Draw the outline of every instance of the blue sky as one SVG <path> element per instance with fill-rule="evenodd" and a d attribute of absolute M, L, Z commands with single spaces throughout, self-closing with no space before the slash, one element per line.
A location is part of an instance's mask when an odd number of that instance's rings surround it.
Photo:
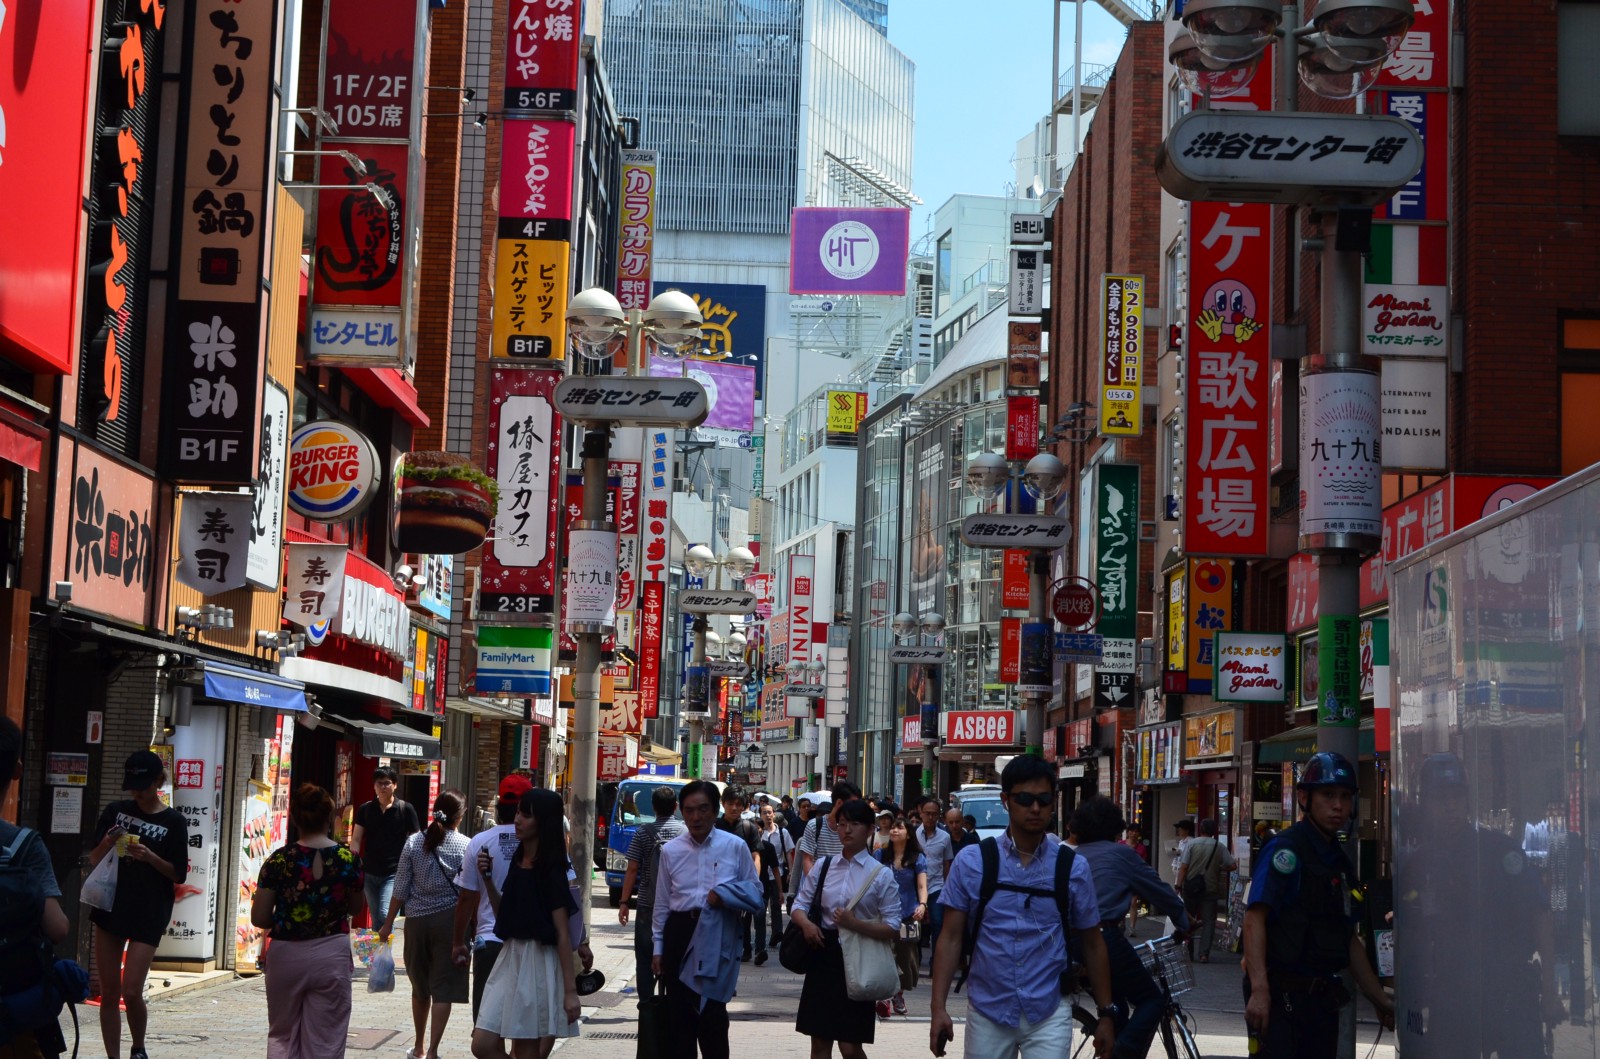
<path fill-rule="evenodd" d="M 889 39 L 916 63 L 916 122 L 913 189 L 926 204 L 913 212 L 913 242 L 928 230 L 931 213 L 953 193 L 1003 195 L 1013 178 L 1012 160 L 1016 143 L 1048 109 L 1051 61 L 1052 0 L 889 0 Z M 1111 63 L 1118 54 L 1127 31 L 1096 4 L 1084 3 L 1084 65 Z M 1073 4 L 1062 3 L 1062 74 L 1073 64 Z"/>

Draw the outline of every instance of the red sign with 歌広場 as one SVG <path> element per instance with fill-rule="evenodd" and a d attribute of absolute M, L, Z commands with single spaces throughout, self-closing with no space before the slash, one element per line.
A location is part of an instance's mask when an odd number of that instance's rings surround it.
<path fill-rule="evenodd" d="M 1414 0 L 1413 23 L 1403 37 L 1399 46 L 1380 70 L 1376 84 L 1380 88 L 1420 88 L 1444 90 L 1449 88 L 1449 57 L 1451 38 L 1449 0 Z"/>
<path fill-rule="evenodd" d="M 1187 319 L 1189 377 L 1186 381 L 1186 490 L 1184 538 L 1186 551 L 1194 555 L 1255 557 L 1267 555 L 1269 508 L 1269 411 L 1271 290 L 1271 207 L 1267 204 L 1190 203 L 1191 285 Z"/>

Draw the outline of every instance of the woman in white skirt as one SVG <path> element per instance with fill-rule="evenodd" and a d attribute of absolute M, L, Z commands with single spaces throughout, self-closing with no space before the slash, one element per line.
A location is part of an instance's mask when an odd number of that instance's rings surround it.
<path fill-rule="evenodd" d="M 496 933 L 505 944 L 488 979 L 472 1038 L 472 1054 L 480 1059 L 505 1056 L 503 1041 L 510 1041 L 512 1059 L 546 1059 L 558 1037 L 575 1036 L 581 1008 L 576 986 L 568 921 L 574 907 L 567 884 L 568 861 L 564 838 L 564 808 L 561 798 L 551 791 L 534 787 L 522 795 L 513 823 L 519 844 L 501 892 L 487 866 L 480 864 L 487 894 L 496 914 Z"/>

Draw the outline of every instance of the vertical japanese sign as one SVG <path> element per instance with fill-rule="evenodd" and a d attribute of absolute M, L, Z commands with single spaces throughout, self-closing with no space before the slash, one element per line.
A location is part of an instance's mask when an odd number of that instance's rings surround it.
<path fill-rule="evenodd" d="M 1101 329 L 1100 434 L 1104 436 L 1138 436 L 1142 431 L 1142 319 L 1144 306 L 1143 275 L 1107 275 L 1101 280 Z"/>
<path fill-rule="evenodd" d="M 581 4 L 576 0 L 510 0 L 507 39 L 504 109 L 510 111 L 569 111 L 576 110 L 581 31 Z"/>
<path fill-rule="evenodd" d="M 1102 464 L 1096 465 L 1095 557 L 1096 585 L 1102 602 L 1097 629 L 1107 639 L 1133 640 L 1137 635 L 1139 488 L 1139 468 L 1136 464 Z"/>
<path fill-rule="evenodd" d="M 499 483 L 500 500 L 493 531 L 482 552 L 478 609 L 483 615 L 549 615 L 554 612 L 556 585 L 556 540 L 559 523 L 561 424 L 550 397 L 562 374 L 556 371 L 498 366 L 491 374 L 487 473 Z"/>
<path fill-rule="evenodd" d="M 420 159 L 416 149 L 422 138 L 421 71 L 427 22 L 421 0 L 328 0 L 321 103 L 338 126 L 338 134 L 317 133 L 320 150 L 350 152 L 357 162 L 331 155 L 319 157 L 317 184 L 338 186 L 319 192 L 307 354 L 310 361 L 405 368 L 414 358 L 415 245 L 420 225 Z"/>
<path fill-rule="evenodd" d="M 305 628 L 312 644 L 320 643 L 340 610 L 343 598 L 343 585 L 348 555 L 348 545 L 292 543 L 285 547 L 285 593 L 284 620 Z"/>
<path fill-rule="evenodd" d="M 1186 482 L 1191 491 L 1183 510 L 1185 550 L 1194 555 L 1261 556 L 1267 555 L 1269 467 L 1268 443 L 1271 246 L 1271 206 L 1195 202 L 1190 205 L 1191 294 L 1189 300 L 1189 372 L 1186 381 Z"/>
<path fill-rule="evenodd" d="M 814 606 L 814 584 L 815 558 L 810 555 L 791 555 L 789 561 L 789 622 L 787 658 L 791 661 L 808 662 L 812 660 Z M 811 717 L 814 713 L 812 700 L 802 697 L 789 696 L 786 706 L 786 715 L 792 717 Z"/>
<path fill-rule="evenodd" d="M 643 717 L 652 719 L 658 715 L 660 694 L 660 668 L 665 612 L 665 583 L 658 581 L 646 581 L 641 587 L 639 617 L 637 686 Z"/>
<path fill-rule="evenodd" d="M 652 287 L 653 252 L 658 170 L 658 156 L 655 150 L 624 150 L 622 159 L 620 244 L 616 293 L 623 309 L 644 309 L 650 300 Z"/>
<path fill-rule="evenodd" d="M 258 464 L 252 515 L 249 531 L 250 542 L 247 565 L 247 578 L 253 585 L 275 592 L 279 584 L 286 487 L 289 425 L 291 411 L 289 398 L 285 388 L 270 380 L 264 387 Z"/>
<path fill-rule="evenodd" d="M 1380 71 L 1377 82 L 1379 88 L 1397 87 L 1447 90 L 1450 84 L 1448 63 L 1451 41 L 1449 0 L 1414 0 L 1413 23 L 1399 46 Z"/>
<path fill-rule="evenodd" d="M 1382 529 L 1382 477 L 1380 447 L 1381 418 L 1380 375 L 1361 371 L 1313 371 L 1303 368 L 1300 383 L 1300 533 L 1302 537 L 1330 534 L 1358 534 L 1378 539 Z"/>
<path fill-rule="evenodd" d="M 1324 726 L 1355 728 L 1360 722 L 1359 695 L 1359 620 L 1352 616 L 1322 615 L 1318 622 L 1319 651 L 1317 696 L 1318 724 Z"/>
<path fill-rule="evenodd" d="M 1027 461 L 1039 453 L 1040 420 L 1039 415 L 1040 401 L 1036 395 L 1012 395 L 1007 398 L 1007 420 L 1005 458 L 1012 461 Z"/>
<path fill-rule="evenodd" d="M 1215 633 L 1232 629 L 1233 620 L 1233 563 L 1225 559 L 1189 559 L 1187 646 L 1188 650 L 1187 691 L 1194 694 L 1211 694 L 1215 661 Z"/>
<path fill-rule="evenodd" d="M 248 493 L 190 491 L 183 493 L 179 524 L 179 557 L 175 575 L 179 582 L 209 597 L 245 586 L 253 497 Z"/>
<path fill-rule="evenodd" d="M 1027 609 L 1030 601 L 1029 584 L 1029 552 L 1021 549 L 1005 549 L 1002 553 L 1001 602 L 1002 609 Z"/>
<path fill-rule="evenodd" d="M 1023 618 L 1002 618 L 999 669 L 999 681 L 1003 684 L 1016 684 L 1020 676 L 1021 646 Z"/>

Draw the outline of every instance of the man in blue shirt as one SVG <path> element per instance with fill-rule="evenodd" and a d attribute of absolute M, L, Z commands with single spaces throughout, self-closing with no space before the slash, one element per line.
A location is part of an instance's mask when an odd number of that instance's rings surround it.
<path fill-rule="evenodd" d="M 1022 754 L 1008 763 L 1001 776 L 1002 799 L 1009 814 L 1009 826 L 998 840 L 999 864 L 996 890 L 981 912 L 981 925 L 973 941 L 968 984 L 968 1014 L 964 1044 L 964 1059 L 1056 1059 L 1071 1054 L 1072 1023 L 1069 1008 L 1061 1003 L 1059 977 L 1068 967 L 1067 928 L 1077 932 L 1100 1018 L 1095 1041 L 1096 1057 L 1108 1056 L 1112 1046 L 1114 1009 L 1104 940 L 1099 930 L 1100 916 L 1089 863 L 1075 856 L 1069 878 L 1070 923 L 1063 923 L 1055 893 L 1056 859 L 1064 853 L 1059 839 L 1047 833 L 1056 786 L 1054 769 L 1040 757 Z M 945 1005 L 967 935 L 969 917 L 978 917 L 983 873 L 981 847 L 970 847 L 957 854 L 941 894 L 945 924 L 934 955 L 930 1048 L 939 1057 L 955 1031 Z"/>
<path fill-rule="evenodd" d="M 1394 1029 L 1394 1006 L 1385 993 L 1355 932 L 1351 893 L 1354 871 L 1339 843 L 1339 834 L 1351 824 L 1357 787 L 1354 768 L 1339 753 L 1319 752 L 1310 758 L 1297 787 L 1303 818 L 1267 845 L 1256 862 L 1244 926 L 1246 1020 L 1254 1059 L 1335 1059 L 1340 1009 L 1352 999 L 1337 975 L 1348 967 L 1358 986 L 1371 999 L 1385 1028 Z"/>

